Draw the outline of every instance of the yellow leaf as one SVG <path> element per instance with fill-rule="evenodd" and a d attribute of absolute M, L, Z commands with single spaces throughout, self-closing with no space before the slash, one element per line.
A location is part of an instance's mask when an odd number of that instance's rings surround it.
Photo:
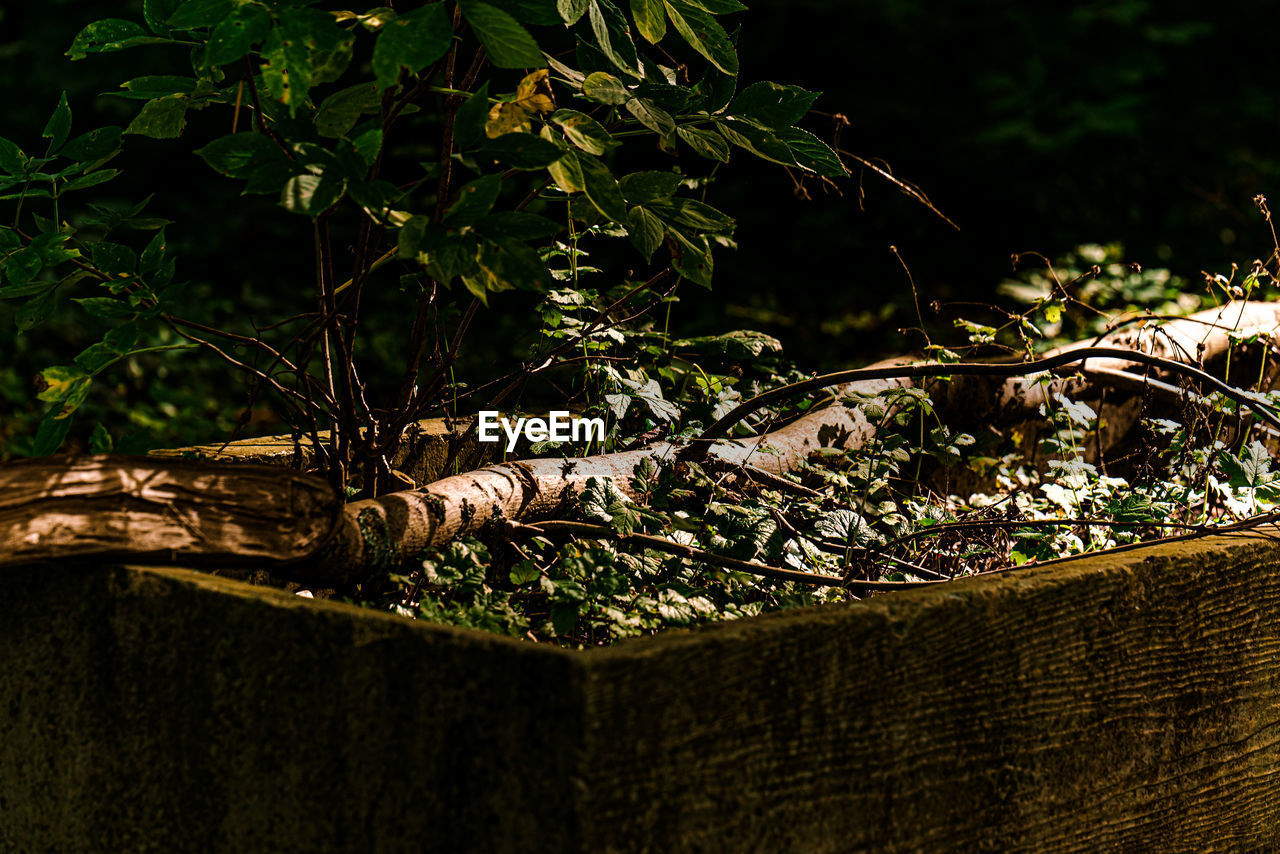
<path fill-rule="evenodd" d="M 548 76 L 548 69 L 537 69 L 525 77 L 519 84 L 513 100 L 496 104 L 490 110 L 485 128 L 486 136 L 492 138 L 515 132 L 532 132 L 532 119 L 535 114 L 553 111 L 556 107 Z"/>

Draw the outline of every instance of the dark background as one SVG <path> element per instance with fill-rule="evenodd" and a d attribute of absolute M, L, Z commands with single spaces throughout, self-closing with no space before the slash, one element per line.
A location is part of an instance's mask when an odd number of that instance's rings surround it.
<path fill-rule="evenodd" d="M 1129 260 L 1168 268 L 1192 280 L 1271 253 L 1271 238 L 1251 199 L 1278 186 L 1280 145 L 1274 92 L 1280 60 L 1264 38 L 1273 20 L 1261 4 L 1231 0 L 1217 2 L 947 3 L 805 0 L 757 3 L 741 20 L 742 82 L 768 78 L 824 91 L 815 108 L 849 117 L 842 145 L 867 158 L 882 158 L 896 175 L 919 186 L 961 229 L 957 231 L 871 173 L 859 174 L 838 197 L 812 186 L 813 201 L 798 199 L 791 180 L 778 168 L 736 157 L 710 198 L 740 221 L 737 253 L 720 252 L 714 293 L 685 285 L 672 324 L 681 334 L 753 327 L 778 335 L 801 367 L 827 370 L 908 348 L 898 328 L 915 324 L 906 277 L 888 247 L 896 244 L 913 273 L 924 301 L 995 300 L 995 286 L 1010 273 L 1010 253 L 1035 250 L 1053 258 L 1084 242 L 1122 242 Z M 235 183 L 221 179 L 190 153 L 203 129 L 199 115 L 183 141 L 127 140 L 122 166 L 168 170 L 151 212 L 177 221 L 169 235 L 180 254 L 179 276 L 193 279 L 192 297 L 225 316 L 282 316 L 306 297 L 311 278 L 309 230 L 303 219 L 280 214 L 269 198 L 240 199 Z M 137 75 L 164 72 L 155 64 L 166 49 L 144 49 L 71 63 L 62 54 L 82 24 L 106 16 L 140 18 L 140 3 L 46 1 L 6 7 L 0 20 L 0 86 L 5 106 L 0 133 L 31 149 L 62 88 L 70 91 L 77 129 L 127 123 L 140 104 L 100 95 L 131 75 L 117 63 L 135 62 Z M 528 342 L 512 325 L 530 317 L 497 302 L 471 335 L 468 368 L 484 374 Z M 41 349 L 55 349 L 75 332 L 55 325 L 35 341 L 13 341 L 10 305 L 0 304 L 0 344 L 13 350 L 0 399 L 17 407 Z M 227 395 L 223 408 L 244 402 L 218 368 L 186 381 Z M 813 114 L 807 126 L 829 140 L 833 119 Z M 945 312 L 928 320 L 941 329 L 951 324 Z M 185 55 L 172 53 L 175 73 L 184 71 Z M 125 180 L 108 186 L 138 198 Z M 392 344 L 399 332 L 392 326 L 382 336 Z"/>

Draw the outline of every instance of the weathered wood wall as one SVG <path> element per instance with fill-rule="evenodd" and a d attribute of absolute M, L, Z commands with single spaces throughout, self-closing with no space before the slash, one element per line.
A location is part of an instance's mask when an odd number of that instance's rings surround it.
<path fill-rule="evenodd" d="M 63 566 L 7 572 L 0 597 L 0 851 L 869 851 L 1243 851 L 1280 849 L 1280 545 L 1256 535 L 1170 544 L 879 598 L 856 606 L 795 612 L 576 654 L 305 600 L 182 570 Z"/>

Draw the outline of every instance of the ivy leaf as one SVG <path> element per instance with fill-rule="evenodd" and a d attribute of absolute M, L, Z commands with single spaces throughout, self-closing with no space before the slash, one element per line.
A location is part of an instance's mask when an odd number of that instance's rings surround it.
<path fill-rule="evenodd" d="M 189 0 L 181 4 L 168 20 L 169 27 L 187 30 L 196 28 L 216 25 L 232 12 L 235 7 L 234 0 Z"/>
<path fill-rule="evenodd" d="M 685 126 L 681 126 L 676 128 L 678 136 L 698 154 L 705 158 L 715 160 L 722 163 L 728 163 L 730 156 L 730 145 L 723 136 L 712 131 Z"/>
<path fill-rule="evenodd" d="M 717 68 L 725 74 L 736 76 L 738 71 L 738 58 L 731 39 L 714 17 L 704 9 L 684 0 L 664 0 L 672 25 L 691 47 L 706 58 Z"/>
<path fill-rule="evenodd" d="M 655 251 L 661 246 L 665 231 L 665 226 L 653 213 L 640 206 L 634 206 L 628 212 L 627 224 L 628 228 L 628 235 L 632 243 L 645 258 L 646 262 L 650 261 Z"/>
<path fill-rule="evenodd" d="M 849 509 L 838 509 L 824 514 L 815 527 L 820 536 L 844 544 L 863 546 L 874 542 L 877 538 L 873 530 L 862 516 Z"/>
<path fill-rule="evenodd" d="M 482 217 L 489 213 L 497 199 L 501 186 L 501 177 L 497 174 L 490 174 L 474 180 L 463 186 L 459 192 L 458 198 L 448 210 L 443 221 L 453 227 L 458 228 L 472 225 Z"/>
<path fill-rule="evenodd" d="M 206 47 L 205 60 L 209 65 L 226 65 L 236 61 L 247 55 L 253 46 L 264 39 L 271 25 L 271 17 L 265 8 L 251 4 L 245 4 L 237 8 L 213 28 Z"/>
<path fill-rule="evenodd" d="M 733 100 L 729 109 L 733 115 L 744 115 L 755 119 L 768 127 L 778 130 L 792 126 L 806 115 L 819 94 L 796 86 L 761 81 L 747 86 Z"/>
<path fill-rule="evenodd" d="M 550 115 L 550 120 L 561 128 L 565 135 L 574 145 L 590 154 L 602 155 L 619 144 L 600 123 L 588 115 L 570 109 L 561 109 Z"/>
<path fill-rule="evenodd" d="M 624 198 L 617 181 L 604 163 L 594 156 L 584 153 L 577 156 L 582 175 L 585 194 L 595 208 L 603 215 L 616 222 L 624 222 L 627 216 Z"/>
<path fill-rule="evenodd" d="M 509 579 L 513 585 L 519 587 L 537 580 L 541 575 L 539 568 L 533 561 L 527 560 L 523 560 L 513 566 L 509 572 Z"/>
<path fill-rule="evenodd" d="M 536 114 L 549 112 L 555 109 L 554 97 L 549 82 L 549 70 L 541 67 L 522 78 L 512 100 L 496 103 L 489 111 L 485 127 L 485 135 L 492 139 L 510 133 L 529 133 L 532 129 L 532 117 Z"/>
<path fill-rule="evenodd" d="M 382 28 L 375 46 L 372 62 L 379 89 L 389 88 L 397 83 L 402 68 L 415 75 L 446 54 L 453 38 L 452 23 L 445 4 L 441 2 L 429 4 L 399 17 Z"/>
<path fill-rule="evenodd" d="M 50 139 L 49 148 L 50 154 L 57 152 L 65 142 L 69 134 L 72 118 L 66 92 L 62 91 L 58 105 L 42 132 L 42 137 Z"/>
<path fill-rule="evenodd" d="M 99 160 L 119 150 L 122 132 L 121 128 L 113 126 L 91 131 L 76 137 L 67 143 L 62 152 L 63 156 L 79 162 Z"/>
<path fill-rule="evenodd" d="M 77 34 L 66 54 L 74 61 L 82 59 L 91 53 L 111 52 L 142 45 L 172 43 L 172 39 L 150 36 L 142 26 L 134 22 L 121 19 L 103 19 L 89 24 Z"/>
<path fill-rule="evenodd" d="M 587 480 L 585 487 L 579 497 L 579 505 L 584 517 L 591 521 L 608 525 L 620 533 L 626 535 L 632 533 L 639 525 L 639 518 L 630 499 L 619 489 L 612 478 L 605 477 L 601 478 L 592 477 Z"/>
<path fill-rule="evenodd" d="M 598 71 L 588 75 L 583 82 L 582 87 L 583 96 L 590 100 L 607 105 L 620 105 L 625 103 L 632 97 L 620 79 L 606 72 Z"/>
<path fill-rule="evenodd" d="M 666 32 L 666 15 L 662 0 L 630 0 L 630 8 L 637 27 L 642 37 L 652 44 L 656 44 L 662 40 Z"/>
<path fill-rule="evenodd" d="M 835 152 L 820 139 L 808 131 L 801 128 L 792 127 L 782 129 L 777 132 L 778 138 L 786 144 L 797 164 L 827 178 L 844 178 L 849 173 Z"/>
<path fill-rule="evenodd" d="M 637 78 L 642 78 L 643 74 L 640 68 L 634 42 L 631 38 L 625 15 L 609 0 L 589 0 L 588 13 L 592 31 L 598 47 L 609 60 L 621 70 Z"/>
<path fill-rule="evenodd" d="M 545 64 L 542 52 L 533 36 L 511 15 L 492 5 L 476 0 L 463 0 L 462 11 L 487 53 L 491 62 L 498 68 L 529 68 Z"/>

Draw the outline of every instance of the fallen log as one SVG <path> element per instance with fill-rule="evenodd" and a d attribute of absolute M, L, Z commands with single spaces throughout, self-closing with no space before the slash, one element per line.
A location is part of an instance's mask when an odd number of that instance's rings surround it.
<path fill-rule="evenodd" d="M 29 459 L 0 466 L 0 568 L 73 558 L 121 558 L 132 562 L 219 567 L 272 567 L 313 557 L 334 534 L 342 512 L 341 502 L 326 480 L 286 469 L 266 465 L 214 464 L 160 458 L 97 455 Z"/>
<path fill-rule="evenodd" d="M 612 478 L 620 490 L 634 498 L 629 481 L 636 467 L 646 456 L 659 463 L 674 460 L 681 449 L 669 442 L 638 450 L 573 459 L 534 459 L 495 465 L 440 480 L 420 489 L 354 502 L 346 506 L 338 533 L 317 559 L 304 566 L 308 583 L 342 584 L 397 566 L 429 547 L 437 546 L 498 520 L 531 521 L 569 512 L 590 478 Z M 943 415 L 955 410 L 997 421 L 1035 411 L 1057 393 L 1076 394 L 1090 384 L 1114 385 L 1117 370 L 1133 381 L 1143 377 L 1122 370 L 1135 361 L 1121 351 L 1186 365 L 1202 364 L 1225 355 L 1234 344 L 1230 332 L 1256 332 L 1260 339 L 1274 344 L 1280 331 L 1280 304 L 1241 301 L 1155 325 L 1121 326 L 1096 340 L 1079 342 L 1044 354 L 1046 360 L 1106 343 L 1110 354 L 1081 359 L 1079 376 L 1056 377 L 1047 384 L 1026 376 L 1005 377 L 964 373 L 964 365 L 950 365 L 946 382 L 901 375 L 876 376 L 839 385 L 835 395 L 874 395 L 918 385 L 926 389 Z M 823 447 L 858 449 L 876 430 L 858 407 L 832 405 L 818 409 L 777 430 L 750 439 L 717 441 L 704 454 L 729 465 L 748 464 L 775 475 L 794 470 L 809 454 Z M 909 359 L 897 358 L 877 363 L 865 371 L 888 374 L 909 373 Z M 1131 423 L 1110 432 L 1113 439 Z"/>

